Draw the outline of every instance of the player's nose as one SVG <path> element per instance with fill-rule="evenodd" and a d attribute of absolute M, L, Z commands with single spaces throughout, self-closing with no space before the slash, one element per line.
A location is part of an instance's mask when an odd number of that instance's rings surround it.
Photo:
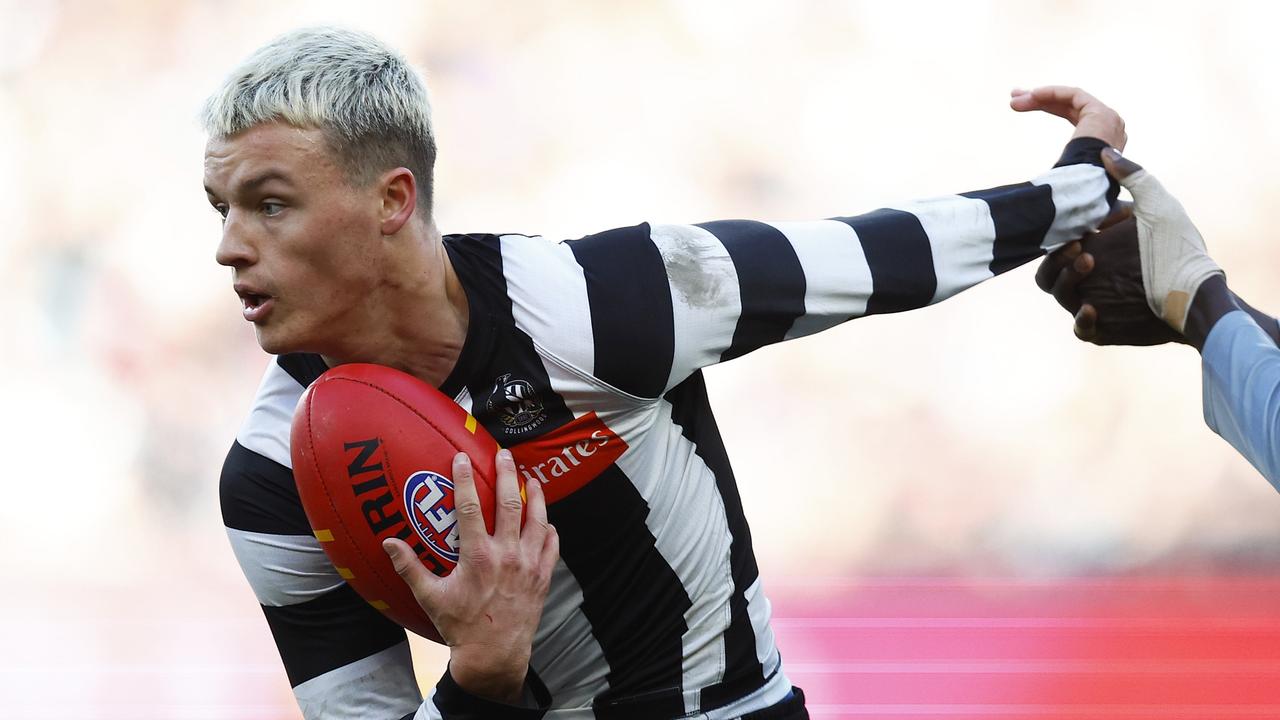
<path fill-rule="evenodd" d="M 256 262 L 257 256 L 252 243 L 244 231 L 235 221 L 234 213 L 229 213 L 223 227 L 222 237 L 215 253 L 215 259 L 221 265 L 236 268 L 246 267 Z"/>

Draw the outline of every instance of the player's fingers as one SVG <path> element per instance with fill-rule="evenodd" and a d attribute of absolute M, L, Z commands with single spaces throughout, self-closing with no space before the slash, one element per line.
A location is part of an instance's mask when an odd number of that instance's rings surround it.
<path fill-rule="evenodd" d="M 1082 252 L 1082 244 L 1078 241 L 1073 241 L 1045 256 L 1036 272 L 1035 279 L 1037 286 L 1045 292 L 1051 292 L 1055 281 L 1063 269 L 1070 265 Z"/>
<path fill-rule="evenodd" d="M 1010 106 L 1016 111 L 1021 112 L 1025 112 L 1039 109 L 1039 105 L 1033 96 L 1030 90 L 1022 88 L 1013 88 L 1010 92 Z"/>
<path fill-rule="evenodd" d="M 1066 119 L 1074 124 L 1078 121 L 1083 108 L 1095 101 L 1091 96 L 1078 88 L 1066 86 L 1044 86 L 1029 90 L 1015 90 L 1011 95 L 1010 106 L 1018 112 L 1041 111 Z"/>
<path fill-rule="evenodd" d="M 1061 85 L 1040 86 L 1029 92 L 1039 102 L 1049 105 L 1055 105 L 1066 106 L 1078 111 L 1092 105 L 1100 105 L 1096 99 L 1089 93 L 1078 87 Z"/>
<path fill-rule="evenodd" d="M 1123 185 L 1134 174 L 1142 170 L 1141 166 L 1125 157 L 1116 149 L 1109 147 L 1103 149 L 1101 153 L 1102 161 L 1108 173 Z"/>
<path fill-rule="evenodd" d="M 1097 311 L 1091 304 L 1083 304 L 1075 314 L 1074 325 L 1074 332 L 1077 338 L 1084 341 L 1093 342 L 1097 340 Z"/>
<path fill-rule="evenodd" d="M 1082 279 L 1090 273 L 1095 263 L 1090 253 L 1082 253 L 1061 271 L 1054 283 L 1051 291 L 1056 301 L 1065 309 L 1073 313 L 1077 312 L 1081 304 L 1078 290 L 1078 286 Z"/>
<path fill-rule="evenodd" d="M 463 554 L 473 553 L 482 548 L 487 541 L 487 532 L 477 490 L 475 486 L 472 465 L 466 453 L 457 453 L 453 461 L 455 516 L 458 524 L 460 549 Z"/>
<path fill-rule="evenodd" d="M 548 531 L 543 543 L 538 563 L 539 575 L 545 582 L 549 582 L 552 573 L 559 558 L 559 538 L 558 533 L 553 526 L 548 526 Z"/>
<path fill-rule="evenodd" d="M 540 544 L 549 527 L 544 490 L 540 481 L 527 481 L 524 485 L 526 500 L 524 511 L 525 524 L 521 535 L 522 540 L 528 537 L 530 544 Z"/>
<path fill-rule="evenodd" d="M 407 544 L 396 538 L 387 538 L 382 543 L 382 548 L 389 557 L 396 571 L 409 587 L 425 610 L 432 604 L 435 586 L 441 581 L 425 567 Z"/>
<path fill-rule="evenodd" d="M 1078 118 L 1078 113 L 1071 107 L 1058 104 L 1047 104 L 1037 101 L 1032 95 L 1027 94 L 1011 98 L 1009 107 L 1018 112 L 1040 111 L 1063 118 L 1074 124 Z"/>
<path fill-rule="evenodd" d="M 523 504 L 517 479 L 515 465 L 510 450 L 500 448 L 496 457 L 497 478 L 496 491 L 496 509 L 494 537 L 500 541 L 508 543 L 518 543 Z"/>

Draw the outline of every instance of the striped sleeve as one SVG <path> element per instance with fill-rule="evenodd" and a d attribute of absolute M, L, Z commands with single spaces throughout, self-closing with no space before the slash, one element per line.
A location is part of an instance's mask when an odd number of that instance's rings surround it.
<path fill-rule="evenodd" d="M 302 714 L 306 720 L 407 720 L 411 718 L 438 720 L 468 720 L 472 718 L 523 720 L 542 717 L 551 701 L 545 686 L 532 672 L 526 682 L 526 707 L 503 706 L 471 695 L 457 685 L 447 671 L 426 703 L 418 690 L 405 631 L 369 605 L 337 573 L 318 543 L 306 518 L 291 471 L 289 434 L 294 408 L 304 389 L 327 368 L 316 355 L 280 355 L 268 368 L 252 408 L 224 462 L 219 490 L 225 528 L 235 555 L 262 608 Z"/>
<path fill-rule="evenodd" d="M 642 397 L 658 397 L 701 367 L 731 359 L 771 343 L 807 335 L 862 316 L 905 311 L 936 303 L 1095 230 L 1108 212 L 1116 190 L 1098 161 L 1102 141 L 1084 137 L 1070 142 L 1058 166 L 1029 182 L 896 205 L 861 215 L 808 222 L 769 223 L 734 219 L 693 225 L 641 226 L 649 237 L 640 238 L 633 227 L 568 242 L 578 264 L 590 313 L 593 375 L 617 388 Z"/>
<path fill-rule="evenodd" d="M 277 358 L 267 370 L 253 407 L 225 459 L 219 487 L 224 526 L 234 553 L 261 606 L 303 716 L 309 720 L 333 720 L 358 717 L 398 720 L 417 711 L 423 701 L 415 680 L 405 632 L 366 603 L 338 575 L 313 536 L 299 499 L 290 467 L 288 436 L 294 407 L 305 386 L 324 369 L 315 356 L 294 355 Z"/>

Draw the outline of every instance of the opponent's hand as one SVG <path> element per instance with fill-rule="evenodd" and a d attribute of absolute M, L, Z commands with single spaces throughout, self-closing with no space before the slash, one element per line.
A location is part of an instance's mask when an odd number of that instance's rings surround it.
<path fill-rule="evenodd" d="M 527 506 L 522 502 L 511 452 L 502 449 L 497 456 L 496 505 L 494 535 L 487 533 L 469 459 L 460 452 L 453 460 L 455 511 L 459 528 L 459 561 L 452 573 L 441 579 L 426 569 L 406 543 L 392 537 L 382 544 L 399 573 L 450 648 L 450 674 L 460 687 L 474 695 L 510 704 L 519 702 L 528 667 L 533 636 L 539 622 L 559 548 L 558 535 L 548 521 L 543 491 L 539 482 L 526 483 Z M 525 524 L 521 527 L 522 508 L 525 512 Z"/>
<path fill-rule="evenodd" d="M 1093 339 L 1082 334 L 1082 309 L 1088 307 L 1090 324 L 1097 315 L 1092 307 L 1084 304 L 1079 295 L 1078 287 L 1080 282 L 1093 268 L 1094 260 L 1092 254 L 1084 253 L 1081 240 L 1070 242 L 1046 256 L 1037 269 L 1035 277 L 1036 284 L 1043 291 L 1052 295 L 1060 306 L 1072 314 L 1075 320 L 1075 331 L 1078 338 L 1086 340 Z M 1088 333 L 1092 335 L 1092 325 Z"/>
<path fill-rule="evenodd" d="M 1091 137 L 1099 139 L 1119 150 L 1123 150 L 1127 141 L 1124 121 L 1115 111 L 1080 88 L 1065 86 L 1046 86 L 1028 90 L 1016 88 L 1011 91 L 1010 107 L 1019 112 L 1042 111 L 1064 118 L 1076 127 L 1072 137 Z"/>
<path fill-rule="evenodd" d="M 1177 199 L 1170 194 L 1156 178 L 1136 163 L 1124 157 L 1113 148 L 1102 151 L 1102 160 L 1109 174 L 1134 196 L 1134 215 L 1137 225 L 1138 253 L 1141 265 L 1142 281 L 1148 305 L 1155 314 L 1180 333 L 1184 333 L 1189 309 L 1199 287 L 1209 278 L 1224 274 L 1216 262 L 1208 255 L 1203 238 Z"/>
<path fill-rule="evenodd" d="M 1138 250 L 1137 226 L 1134 219 L 1126 218 L 1089 237 L 1069 243 L 1045 258 L 1036 272 L 1037 286 L 1054 297 L 1061 306 L 1074 316 L 1074 330 L 1077 338 L 1099 345 L 1153 345 L 1171 342 L 1184 342 L 1183 336 L 1176 332 L 1152 313 L 1147 302 Z"/>

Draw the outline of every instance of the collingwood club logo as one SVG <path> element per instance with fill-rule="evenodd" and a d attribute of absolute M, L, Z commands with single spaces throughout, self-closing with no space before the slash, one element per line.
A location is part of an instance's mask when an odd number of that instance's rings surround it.
<path fill-rule="evenodd" d="M 531 430 L 541 424 L 547 418 L 544 407 L 531 383 L 524 380 L 511 379 L 512 375 L 508 373 L 497 378 L 494 391 L 486 402 L 487 411 L 498 415 L 506 433 L 513 434 Z"/>

